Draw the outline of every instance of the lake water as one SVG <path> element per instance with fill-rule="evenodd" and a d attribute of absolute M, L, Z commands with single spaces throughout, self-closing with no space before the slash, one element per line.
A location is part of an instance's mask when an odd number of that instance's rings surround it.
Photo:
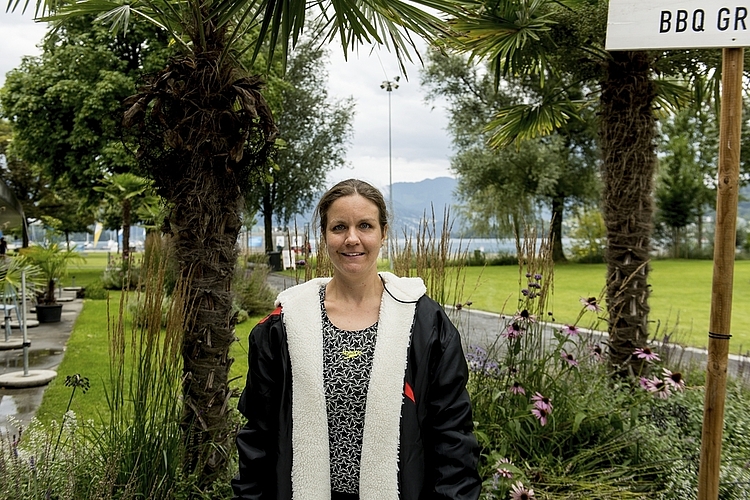
<path fill-rule="evenodd" d="M 516 248 L 515 240 L 511 238 L 498 239 L 497 238 L 451 238 L 449 244 L 452 253 L 465 252 L 472 254 L 476 249 L 486 254 L 516 254 Z M 258 250 L 263 248 L 263 235 L 254 234 L 246 240 L 251 248 Z M 277 236 L 276 244 L 284 244 L 285 247 L 288 239 L 281 236 Z M 398 248 L 403 248 L 405 241 L 404 237 L 397 240 Z M 563 246 L 568 248 L 569 239 L 563 238 Z M 316 251 L 316 242 L 312 242 L 312 252 Z M 244 244 L 243 240 L 240 244 Z"/>

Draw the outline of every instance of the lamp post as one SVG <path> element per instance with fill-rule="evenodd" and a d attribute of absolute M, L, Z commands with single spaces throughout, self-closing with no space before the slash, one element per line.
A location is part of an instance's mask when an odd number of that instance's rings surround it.
<path fill-rule="evenodd" d="M 383 81 L 380 86 L 383 89 L 388 93 L 388 135 L 389 157 L 389 210 L 391 214 L 391 220 L 395 223 L 395 215 L 393 205 L 393 190 L 392 167 L 392 145 L 391 122 L 391 92 L 399 87 L 397 82 L 400 80 L 400 76 L 395 76 L 393 81 L 387 80 Z M 387 255 L 389 262 L 390 268 L 393 269 L 392 249 L 391 226 L 394 224 L 389 224 L 388 231 L 388 238 Z"/>

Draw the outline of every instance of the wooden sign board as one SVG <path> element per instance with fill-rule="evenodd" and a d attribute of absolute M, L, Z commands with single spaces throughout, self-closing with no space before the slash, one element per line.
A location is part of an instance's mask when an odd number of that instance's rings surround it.
<path fill-rule="evenodd" d="M 661 0 L 657 2 L 640 0 L 610 0 L 605 50 L 687 49 L 692 48 L 725 48 L 750 46 L 750 1 L 730 3 L 724 3 L 713 0 L 706 1 L 694 0 Z"/>

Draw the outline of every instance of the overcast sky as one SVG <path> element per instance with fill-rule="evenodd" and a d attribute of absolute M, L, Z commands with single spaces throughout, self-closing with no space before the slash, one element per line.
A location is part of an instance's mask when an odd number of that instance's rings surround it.
<path fill-rule="evenodd" d="M 351 177 L 358 177 L 385 189 L 389 182 L 388 117 L 388 93 L 379 87 L 383 81 L 399 75 L 399 67 L 394 55 L 383 51 L 372 53 L 369 48 L 363 48 L 345 62 L 340 50 L 333 48 L 329 71 L 329 96 L 335 99 L 353 97 L 355 104 L 354 134 L 347 157 L 350 167 L 332 172 L 328 179 L 329 184 Z M 393 182 L 412 182 L 424 179 L 452 175 L 449 168 L 450 140 L 446 131 L 447 119 L 443 106 L 425 103 L 419 84 L 419 66 L 409 65 L 407 69 L 409 81 L 402 77 L 398 88 L 392 92 L 392 170 Z M 0 86 L 4 83 L 6 73 L 19 65 L 23 55 L 38 55 L 39 50 L 36 46 L 44 35 L 44 26 L 34 22 L 32 13 L 5 13 L 3 9 L 0 13 Z"/>

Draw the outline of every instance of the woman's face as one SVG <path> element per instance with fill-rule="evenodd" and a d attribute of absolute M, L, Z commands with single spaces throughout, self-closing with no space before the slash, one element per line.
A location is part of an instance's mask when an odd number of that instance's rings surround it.
<path fill-rule="evenodd" d="M 337 273 L 349 276 L 366 275 L 370 273 L 377 274 L 377 261 L 381 247 L 385 238 L 385 229 L 379 225 L 379 210 L 374 203 L 359 194 L 338 198 L 329 208 L 327 216 L 328 220 L 325 230 L 325 239 L 329 257 Z"/>

